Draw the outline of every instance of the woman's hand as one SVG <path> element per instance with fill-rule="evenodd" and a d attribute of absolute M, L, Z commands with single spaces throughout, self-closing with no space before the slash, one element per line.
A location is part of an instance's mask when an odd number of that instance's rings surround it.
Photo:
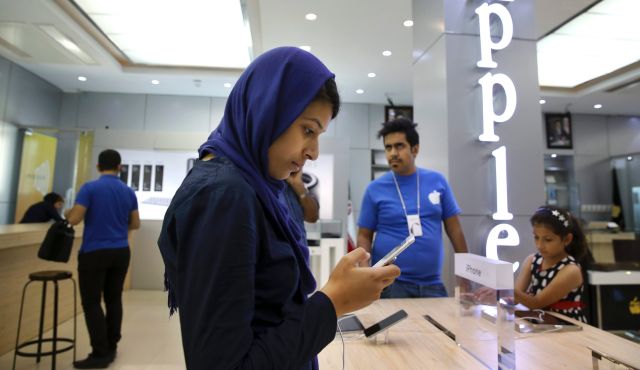
<path fill-rule="evenodd" d="M 358 263 L 365 262 L 371 257 L 363 248 L 358 248 L 343 257 L 339 262 L 331 274 L 327 283 L 321 290 L 324 294 L 328 296 L 334 306 L 337 317 L 349 312 L 364 308 L 379 298 L 382 290 L 393 282 L 396 277 L 400 275 L 400 269 L 396 266 L 392 264 L 384 267 L 357 267 Z"/>

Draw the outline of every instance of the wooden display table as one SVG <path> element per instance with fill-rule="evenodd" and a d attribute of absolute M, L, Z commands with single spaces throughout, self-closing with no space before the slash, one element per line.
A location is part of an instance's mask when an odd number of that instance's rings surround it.
<path fill-rule="evenodd" d="M 479 369 L 485 367 L 440 330 L 422 317 L 427 314 L 445 328 L 457 327 L 457 306 L 454 298 L 433 298 L 429 299 L 397 299 L 381 300 L 356 313 L 366 327 L 400 309 L 404 309 L 410 315 L 407 319 L 389 329 L 388 343 L 375 344 L 363 338 L 354 338 L 352 334 L 345 338 L 345 360 L 347 369 Z M 583 326 L 583 330 L 574 332 L 524 334 L 516 333 L 516 369 L 592 369 L 592 360 L 590 347 L 610 355 L 640 369 L 640 345 L 588 325 L 581 324 L 574 320 L 567 319 Z M 342 365 L 342 344 L 339 336 L 319 354 L 320 369 L 340 369 Z M 472 326 L 457 335 L 483 335 L 487 333 L 473 332 L 478 326 Z"/>

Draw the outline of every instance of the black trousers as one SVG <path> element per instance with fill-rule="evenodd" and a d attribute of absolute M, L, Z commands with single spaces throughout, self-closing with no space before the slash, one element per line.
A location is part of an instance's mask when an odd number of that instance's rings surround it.
<path fill-rule="evenodd" d="M 121 327 L 123 314 L 122 299 L 122 293 L 125 277 L 128 269 L 130 258 L 130 248 L 120 248 L 104 249 L 92 252 L 78 254 L 78 274 L 81 299 L 93 354 L 97 356 L 104 356 L 110 351 L 116 350 L 117 344 L 121 337 Z M 104 297 L 106 316 L 103 311 L 100 300 Z"/>

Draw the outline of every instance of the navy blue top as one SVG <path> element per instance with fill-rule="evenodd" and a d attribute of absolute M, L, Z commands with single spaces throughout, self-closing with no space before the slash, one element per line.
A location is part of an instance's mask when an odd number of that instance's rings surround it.
<path fill-rule="evenodd" d="M 61 221 L 62 218 L 55 207 L 50 203 L 43 201 L 33 205 L 28 208 L 23 217 L 20 223 L 38 223 L 47 222 L 53 219 L 55 221 Z"/>
<path fill-rule="evenodd" d="M 196 161 L 195 165 L 176 193 L 166 214 L 158 243 L 166 266 L 168 283 L 172 286 L 180 315 L 183 346 L 187 368 L 193 370 L 217 368 L 232 369 L 310 369 L 318 367 L 314 357 L 335 337 L 336 315 L 332 303 L 323 293 L 317 292 L 307 299 L 300 282 L 301 266 L 306 265 L 297 249 L 268 218 L 254 188 L 246 181 L 237 167 L 227 158 L 217 157 L 210 161 Z"/>
<path fill-rule="evenodd" d="M 96 180 L 85 183 L 78 192 L 75 203 L 83 206 L 87 209 L 84 220 L 83 240 L 80 253 L 84 253 L 104 249 L 128 247 L 128 228 L 131 212 L 138 209 L 137 199 L 134 192 L 116 176 L 105 174 Z"/>

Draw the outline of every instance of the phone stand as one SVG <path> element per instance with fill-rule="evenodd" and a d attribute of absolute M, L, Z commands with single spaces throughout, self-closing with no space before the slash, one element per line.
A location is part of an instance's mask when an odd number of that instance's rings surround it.
<path fill-rule="evenodd" d="M 374 335 L 371 336 L 366 338 L 369 343 L 372 344 L 379 345 L 383 344 L 387 344 L 389 340 L 388 338 L 389 336 L 389 330 L 384 330 L 381 332 L 379 332 Z"/>

